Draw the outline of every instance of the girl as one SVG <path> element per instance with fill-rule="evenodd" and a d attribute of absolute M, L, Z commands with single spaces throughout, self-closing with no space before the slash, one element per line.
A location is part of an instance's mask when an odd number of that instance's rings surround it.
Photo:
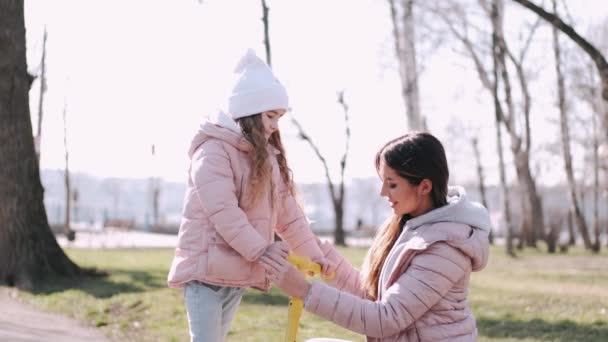
<path fill-rule="evenodd" d="M 288 107 L 288 98 L 285 89 L 274 76 L 269 67 L 249 49 L 237 66 L 238 77 L 228 101 L 227 113 L 222 112 L 203 123 L 193 139 L 189 152 L 191 161 L 177 246 L 168 277 L 168 286 L 183 289 L 192 341 L 221 341 L 225 339 L 245 288 L 252 287 L 266 292 L 271 286 L 262 265 L 271 261 L 284 264 L 288 251 L 307 256 L 322 264 L 325 273 L 333 272 L 331 263 L 325 259 L 309 226 L 308 222 L 296 200 L 294 185 L 286 159 L 277 123 Z M 275 232 L 287 242 L 272 242 Z"/>
<path fill-rule="evenodd" d="M 330 244 L 322 244 L 323 253 L 337 265 L 336 276 L 330 283 L 331 287 L 317 282 L 311 284 L 290 266 L 285 270 L 273 262 L 267 266 L 273 281 L 288 295 L 298 297 L 305 301 L 305 309 L 350 330 L 367 335 L 368 341 L 475 341 L 477 336 L 476 322 L 467 302 L 468 287 L 471 272 L 484 269 L 488 258 L 488 233 L 491 227 L 487 210 L 481 205 L 468 201 L 462 188 L 448 188 L 448 167 L 444 150 L 440 142 L 429 133 L 414 132 L 388 142 L 376 155 L 376 168 L 382 181 L 381 195 L 388 198 L 394 214 L 380 229 L 368 253 L 361 276 Z"/>

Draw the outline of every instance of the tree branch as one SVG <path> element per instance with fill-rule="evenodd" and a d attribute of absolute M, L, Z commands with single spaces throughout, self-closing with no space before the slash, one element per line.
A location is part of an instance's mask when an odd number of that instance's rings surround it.
<path fill-rule="evenodd" d="M 335 202 L 336 194 L 333 182 L 331 178 L 329 170 L 326 159 L 323 156 L 318 148 L 314 143 L 308 134 L 306 134 L 300 123 L 291 115 L 291 120 L 298 130 L 299 134 L 299 138 L 307 142 L 311 147 L 319 159 L 322 163 L 324 168 L 325 174 L 332 197 L 332 201 Z"/>
<path fill-rule="evenodd" d="M 567 24 L 559 17 L 553 13 L 548 12 L 541 7 L 528 0 L 512 0 L 529 9 L 547 21 L 565 34 L 587 53 L 595 63 L 602 80 L 602 98 L 608 103 L 608 63 L 600 51 L 591 44 L 584 38 L 577 33 L 574 28 Z M 608 113 L 604 114 L 608 117 Z"/>
<path fill-rule="evenodd" d="M 338 102 L 342 107 L 344 112 L 345 128 L 345 150 L 342 158 L 340 163 L 341 171 L 340 195 L 340 199 L 344 199 L 344 177 L 347 158 L 349 150 L 350 139 L 351 135 L 349 123 L 349 114 L 348 116 L 349 107 L 344 99 L 344 90 L 338 92 Z"/>

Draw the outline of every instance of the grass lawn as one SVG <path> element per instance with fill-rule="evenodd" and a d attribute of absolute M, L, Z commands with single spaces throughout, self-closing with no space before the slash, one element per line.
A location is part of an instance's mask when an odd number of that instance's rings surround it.
<path fill-rule="evenodd" d="M 568 255 L 549 255 L 531 250 L 523 252 L 518 259 L 507 258 L 502 249 L 494 248 L 489 266 L 482 272 L 473 274 L 469 300 L 477 318 L 481 341 L 608 341 L 608 253 L 604 250 L 601 255 L 592 256 L 583 251 L 571 250 Z M 71 316 L 99 328 L 111 339 L 117 341 L 189 341 L 187 322 L 181 291 L 166 288 L 165 280 L 173 251 L 165 249 L 129 250 L 87 250 L 67 249 L 69 256 L 81 266 L 96 267 L 110 272 L 109 278 L 85 279 L 78 284 L 61 282 L 46 286 L 32 294 L 21 292 L 23 298 L 37 306 Z M 287 317 L 287 298 L 274 288 L 268 295 L 251 289 L 246 292 L 229 336 L 228 341 L 282 341 Z M 320 320 L 308 313 L 304 313 L 299 332 L 299 339 L 324 336 L 364 341 L 364 337 L 350 332 L 331 323 Z M 350 248 L 341 251 L 358 266 L 366 252 L 362 249 Z"/>

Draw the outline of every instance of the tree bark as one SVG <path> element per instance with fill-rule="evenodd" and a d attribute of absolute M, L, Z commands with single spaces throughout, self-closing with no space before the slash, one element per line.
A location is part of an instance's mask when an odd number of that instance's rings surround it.
<path fill-rule="evenodd" d="M 40 82 L 39 97 L 38 110 L 37 133 L 35 139 L 36 144 L 35 145 L 36 154 L 38 161 L 40 161 L 42 138 L 42 125 L 44 110 L 44 99 L 47 88 L 46 77 L 46 53 L 47 31 L 45 26 L 43 38 L 42 50 L 42 54 L 40 68 Z"/>
<path fill-rule="evenodd" d="M 492 85 L 492 89 L 495 111 L 496 133 L 497 147 L 499 158 L 499 171 L 500 183 L 503 200 L 503 210 L 506 226 L 506 252 L 508 255 L 515 256 L 513 248 L 513 225 L 511 215 L 511 208 L 509 198 L 508 186 L 507 186 L 502 139 L 501 121 L 504 116 L 502 112 L 502 105 L 500 104 L 498 84 L 499 86 L 499 69 L 498 52 L 499 46 L 497 29 L 502 21 L 501 21 L 502 0 L 493 0 L 492 5 L 491 18 L 493 25 L 492 43 L 493 53 L 492 53 L 494 81 Z"/>
<path fill-rule="evenodd" d="M 69 241 L 75 241 L 75 232 L 71 228 L 71 220 L 70 216 L 71 212 L 71 189 L 70 182 L 69 159 L 69 152 L 67 134 L 67 106 L 64 102 L 63 114 L 64 134 L 65 162 L 64 178 L 65 184 L 65 200 L 66 204 L 65 211 L 64 234 Z"/>
<path fill-rule="evenodd" d="M 514 155 L 518 178 L 524 185 L 530 206 L 530 223 L 531 227 L 528 227 L 525 235 L 527 245 L 531 247 L 536 247 L 537 237 L 544 232 L 544 217 L 541 199 L 538 194 L 535 181 L 530 171 L 529 160 L 529 156 L 524 153 L 520 152 Z"/>
<path fill-rule="evenodd" d="M 478 142 L 478 138 L 476 137 L 471 138 L 471 142 L 475 158 L 476 163 L 476 167 L 478 179 L 478 185 L 480 193 L 482 203 L 485 208 L 489 210 L 486 192 L 485 180 Z M 490 231 L 489 238 L 491 245 L 494 241 L 494 236 L 493 231 Z"/>
<path fill-rule="evenodd" d="M 594 172 L 593 181 L 594 184 L 593 189 L 593 223 L 594 241 L 592 246 L 592 250 L 597 253 L 601 248 L 600 233 L 599 210 L 599 193 L 600 189 L 599 178 L 599 155 L 598 157 L 599 142 L 597 130 L 597 126 L 596 113 L 592 113 L 592 117 L 593 139 L 593 174 Z"/>
<path fill-rule="evenodd" d="M 396 56 L 399 66 L 399 71 L 402 87 L 402 94 L 406 107 L 406 114 L 408 121 L 408 130 L 420 130 L 425 128 L 424 120 L 420 108 L 420 101 L 418 81 L 418 69 L 416 53 L 415 19 L 414 12 L 414 0 L 399 0 L 399 6 L 395 5 L 395 0 L 389 0 L 393 30 L 393 36 Z"/>
<path fill-rule="evenodd" d="M 266 0 L 261 0 L 263 15 L 262 19 L 264 26 L 264 41 L 266 56 L 266 61 L 269 67 L 272 67 L 271 48 L 269 34 L 269 9 L 266 3 Z"/>
<path fill-rule="evenodd" d="M 0 83 L 0 159 L 0 225 L 0 284 L 27 289 L 34 288 L 50 276 L 77 276 L 81 274 L 80 268 L 68 258 L 58 244 L 49 227 L 43 201 L 43 188 L 40 181 L 39 168 L 34 146 L 29 108 L 28 92 L 29 88 L 26 61 L 24 10 L 24 1 L 2 1 L 0 7 Z"/>
<path fill-rule="evenodd" d="M 511 54 L 504 38 L 503 29 L 504 23 L 503 10 L 497 18 L 492 20 L 493 29 L 496 37 L 497 48 L 495 51 L 498 65 L 504 84 L 505 99 L 507 106 L 508 116 L 503 115 L 501 120 L 510 135 L 511 141 L 511 148 L 514 158 L 518 182 L 526 187 L 526 192 L 530 206 L 530 226 L 524 225 L 521 232 L 526 236 L 526 242 L 529 247 L 536 247 L 536 242 L 538 237 L 544 234 L 544 215 L 540 198 L 537 192 L 535 180 L 530 171 L 530 153 L 531 139 L 529 121 L 530 101 L 525 74 L 524 74 L 522 65 L 526 50 L 522 50 L 522 61 L 517 61 Z M 511 93 L 511 87 L 509 73 L 507 68 L 506 59 L 507 54 L 517 68 L 517 72 L 522 90 L 524 100 L 523 113 L 525 125 L 525 131 L 518 135 L 516 130 L 515 119 L 515 111 Z M 501 9 L 505 7 L 501 0 L 496 6 Z"/>
<path fill-rule="evenodd" d="M 574 221 L 573 217 L 572 208 L 568 211 L 567 221 L 568 227 L 568 237 L 569 237 L 568 241 L 568 245 L 573 247 L 576 243 L 576 233 L 574 229 Z"/>
<path fill-rule="evenodd" d="M 566 105 L 564 76 L 562 72 L 561 51 L 559 40 L 557 27 L 553 26 L 553 46 L 557 79 L 558 97 L 558 104 L 560 115 L 561 136 L 565 171 L 567 176 L 570 199 L 570 203 L 578 229 L 582 236 L 584 245 L 586 249 L 591 249 L 591 241 L 589 235 L 588 228 L 577 198 L 573 167 L 572 164 L 572 157 L 570 147 L 570 135 L 568 117 Z M 555 0 L 553 0 L 553 9 L 556 13 L 557 6 Z"/>
<path fill-rule="evenodd" d="M 503 1 L 493 1 L 490 8 L 484 8 L 490 17 L 492 23 L 493 33 L 492 40 L 493 44 L 494 80 L 491 80 L 483 65 L 472 43 L 467 36 L 466 26 L 463 33 L 458 32 L 447 16 L 439 11 L 440 15 L 448 25 L 451 31 L 461 40 L 473 59 L 477 72 L 484 87 L 490 91 L 494 99 L 496 120 L 500 125 L 504 125 L 511 140 L 511 150 L 514 156 L 518 182 L 521 194 L 529 204 L 528 206 L 522 204 L 524 208 L 529 208 L 532 213 L 529 217 L 522 216 L 520 231 L 520 244 L 522 235 L 527 236 L 528 244 L 534 246 L 537 234 L 533 232 L 531 227 L 536 227 L 540 230 L 544 225 L 544 221 L 540 199 L 537 194 L 535 182 L 529 169 L 530 144 L 531 138 L 529 116 L 531 104 L 531 98 L 528 90 L 526 77 L 522 65 L 529 43 L 539 23 L 535 24 L 518 60 L 510 52 L 503 38 Z M 515 125 L 515 108 L 511 94 L 511 85 L 506 63 L 506 55 L 512 61 L 516 68 L 523 96 L 523 114 L 524 128 L 521 134 L 517 133 Z M 498 91 L 501 78 L 504 84 L 505 101 L 507 110 L 503 109 Z M 497 127 L 497 149 L 502 153 L 502 130 Z M 506 184 L 502 187 L 506 200 L 509 200 Z M 463 24 L 468 24 L 463 14 Z M 504 157 L 501 163 L 504 168 Z M 529 211 L 523 210 L 522 215 Z"/>
<path fill-rule="evenodd" d="M 305 132 L 299 122 L 292 117 L 292 122 L 298 130 L 300 139 L 304 140 L 310 145 L 314 152 L 321 162 L 324 168 L 328 188 L 334 211 L 334 244 L 342 246 L 346 246 L 343 217 L 344 211 L 345 189 L 344 178 L 351 136 L 349 122 L 349 108 L 344 99 L 344 91 L 338 92 L 338 102 L 343 108 L 345 123 L 345 150 L 340 162 L 340 182 L 337 189 L 331 177 L 326 159 L 321 153 L 319 149 L 309 136 Z"/>

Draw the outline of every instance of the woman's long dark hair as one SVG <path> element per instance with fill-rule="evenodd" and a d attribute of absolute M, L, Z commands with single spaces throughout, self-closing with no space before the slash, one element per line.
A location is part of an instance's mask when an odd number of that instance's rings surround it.
<path fill-rule="evenodd" d="M 412 185 L 419 185 L 425 178 L 432 182 L 431 197 L 434 209 L 446 205 L 447 201 L 447 188 L 449 173 L 445 151 L 440 141 L 428 132 L 411 132 L 405 135 L 392 140 L 385 144 L 376 154 L 375 163 L 378 172 L 382 163 L 394 170 L 397 174 L 405 179 Z M 367 256 L 366 262 L 368 271 L 363 281 L 363 286 L 371 299 L 376 300 L 377 296 L 380 275 L 385 259 L 399 236 L 404 225 L 408 219 L 407 215 L 401 216 L 394 215 L 379 230 Z"/>

